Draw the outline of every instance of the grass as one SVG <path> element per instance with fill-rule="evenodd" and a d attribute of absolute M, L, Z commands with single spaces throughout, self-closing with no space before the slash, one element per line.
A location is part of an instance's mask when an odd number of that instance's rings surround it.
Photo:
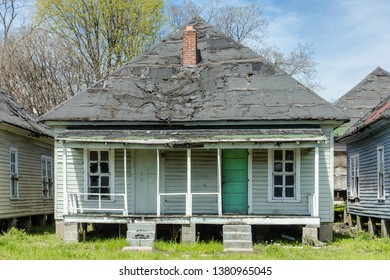
<path fill-rule="evenodd" d="M 125 238 L 113 238 L 109 239 L 97 238 L 82 242 L 69 244 L 64 243 L 56 237 L 52 228 L 41 230 L 29 234 L 24 231 L 13 228 L 0 235 L 0 260 L 184 260 L 304 260 L 390 260 L 390 238 L 373 237 L 364 232 L 335 233 L 333 242 L 320 247 L 304 246 L 300 243 L 283 241 L 268 243 L 258 243 L 254 245 L 253 253 L 227 253 L 223 251 L 223 243 L 214 241 L 208 242 L 200 242 L 193 244 L 179 244 L 174 242 L 156 241 L 152 251 L 129 251 L 121 250 L 127 245 Z"/>

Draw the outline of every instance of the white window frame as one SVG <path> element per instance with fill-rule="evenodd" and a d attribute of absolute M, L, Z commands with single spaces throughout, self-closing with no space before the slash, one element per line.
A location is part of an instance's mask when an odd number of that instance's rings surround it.
<path fill-rule="evenodd" d="M 109 159 L 108 157 L 109 165 L 109 173 L 104 173 L 105 176 L 109 176 L 109 194 L 115 194 L 115 179 L 114 181 L 115 176 L 114 167 L 115 167 L 114 163 L 115 157 L 114 153 L 114 149 L 84 149 L 84 193 L 89 193 L 90 191 L 90 156 L 90 152 L 93 151 L 97 151 L 99 154 L 99 158 L 102 151 L 107 151 L 108 153 Z M 104 199 L 101 201 L 108 202 L 114 202 L 115 200 L 115 196 L 110 195 L 108 199 Z M 93 199 L 89 198 L 89 194 L 84 196 L 84 201 L 97 201 L 97 199 Z M 103 174 L 101 173 L 96 173 L 96 176 L 100 176 Z"/>
<path fill-rule="evenodd" d="M 378 200 L 384 200 L 385 198 L 385 165 L 384 154 L 385 156 L 384 150 L 384 146 L 378 146 L 377 149 L 377 182 L 378 196 Z"/>
<path fill-rule="evenodd" d="M 360 184 L 359 180 L 360 174 L 360 161 L 359 154 L 352 154 L 350 157 L 350 167 L 349 165 L 350 173 L 350 198 L 352 199 L 357 198 L 359 197 L 360 189 Z"/>
<path fill-rule="evenodd" d="M 9 170 L 10 178 L 9 176 L 10 182 L 10 198 L 13 199 L 19 199 L 19 164 L 18 153 L 18 149 L 16 148 L 11 147 L 9 150 Z M 14 162 L 13 160 L 14 157 Z"/>
<path fill-rule="evenodd" d="M 43 198 L 53 198 L 54 196 L 54 184 L 53 163 L 53 159 L 51 156 L 43 155 L 41 157 L 41 162 L 42 182 L 42 194 Z"/>
<path fill-rule="evenodd" d="M 301 202 L 300 189 L 300 181 L 301 173 L 300 169 L 301 169 L 300 165 L 301 165 L 300 149 L 290 148 L 292 149 L 269 149 L 268 152 L 268 202 Z M 294 171 L 288 174 L 294 175 L 294 180 L 295 182 L 294 187 L 294 191 L 295 197 L 286 197 L 285 194 L 281 197 L 274 197 L 274 151 L 279 150 L 283 151 L 283 156 L 286 150 L 294 151 Z M 284 194 L 285 187 L 284 185 L 283 190 Z M 287 174 L 283 172 L 281 173 Z"/>

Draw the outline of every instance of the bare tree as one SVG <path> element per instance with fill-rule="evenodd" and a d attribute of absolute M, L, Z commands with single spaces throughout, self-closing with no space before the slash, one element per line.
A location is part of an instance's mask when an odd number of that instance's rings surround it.
<path fill-rule="evenodd" d="M 4 41 L 0 50 L 0 83 L 2 87 L 6 88 L 16 101 L 23 105 L 25 109 L 37 115 L 41 115 L 58 104 L 76 93 L 84 87 L 82 80 L 84 72 L 79 63 L 74 57 L 70 51 L 70 47 L 58 41 L 50 34 L 41 30 L 30 28 L 21 28 L 16 36 L 10 36 L 7 41 Z"/>
<path fill-rule="evenodd" d="M 321 85 L 315 80 L 317 72 L 315 67 L 319 64 L 313 60 L 313 46 L 310 44 L 300 44 L 288 53 L 283 53 L 275 46 L 267 46 L 265 38 L 268 31 L 268 22 L 262 14 L 261 7 L 258 3 L 242 6 L 220 6 L 221 0 L 211 0 L 205 6 L 201 6 L 190 0 L 184 0 L 179 4 L 170 4 L 167 8 L 167 15 L 169 28 L 176 29 L 182 26 L 192 18 L 196 16 L 200 16 L 208 22 L 218 27 L 220 31 L 230 36 L 237 41 L 249 46 L 263 56 L 277 65 L 306 86 L 314 90 L 320 89 Z"/>
<path fill-rule="evenodd" d="M 194 17 L 198 16 L 202 17 L 205 21 L 218 27 L 223 32 L 239 42 L 243 42 L 246 40 L 254 40 L 258 43 L 262 42 L 263 38 L 267 31 L 268 22 L 263 16 L 260 8 L 260 4 L 254 3 L 247 6 L 220 6 L 221 0 L 212 0 L 207 2 L 204 6 L 200 6 L 191 0 L 183 0 L 182 4 L 170 4 L 167 9 L 168 26 L 175 30 L 179 28 Z"/>
<path fill-rule="evenodd" d="M 8 38 L 11 31 L 11 26 L 12 28 L 15 24 L 16 19 L 19 15 L 19 13 L 25 6 L 26 8 L 27 0 L 1 0 L 0 3 L 0 20 L 1 28 L 3 32 L 2 37 L 5 41 Z"/>
<path fill-rule="evenodd" d="M 316 66 L 317 68 L 318 63 L 314 61 L 313 56 L 314 52 L 312 44 L 298 44 L 293 50 L 287 53 L 281 52 L 276 46 L 268 47 L 259 47 L 256 51 L 265 58 L 278 66 L 306 86 L 314 90 L 319 90 L 323 87 L 317 82 L 315 80 L 317 73 Z"/>

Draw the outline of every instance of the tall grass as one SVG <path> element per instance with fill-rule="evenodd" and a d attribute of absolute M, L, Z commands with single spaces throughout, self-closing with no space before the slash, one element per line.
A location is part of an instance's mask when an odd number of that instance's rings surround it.
<path fill-rule="evenodd" d="M 364 232 L 360 232 L 352 234 L 336 234 L 333 242 L 320 247 L 304 246 L 297 242 L 289 243 L 284 241 L 268 243 L 259 243 L 254 245 L 253 253 L 227 253 L 223 251 L 223 244 L 217 241 L 203 242 L 198 242 L 194 244 L 179 244 L 174 242 L 156 241 L 152 251 L 128 251 L 123 249 L 127 244 L 125 238 L 116 238 L 106 239 L 96 238 L 83 242 L 68 244 L 64 243 L 56 237 L 52 229 L 42 231 L 29 234 L 24 231 L 13 228 L 0 235 L 0 260 L 177 260 L 181 259 L 196 260 L 208 259 L 213 260 L 288 260 L 390 260 L 390 238 L 373 237 Z"/>

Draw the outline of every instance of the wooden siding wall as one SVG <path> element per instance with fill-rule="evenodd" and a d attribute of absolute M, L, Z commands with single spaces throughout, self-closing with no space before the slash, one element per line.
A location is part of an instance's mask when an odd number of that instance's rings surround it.
<path fill-rule="evenodd" d="M 4 130 L 0 126 L 0 219 L 13 218 L 27 216 L 53 214 L 54 210 L 54 198 L 43 198 L 42 187 L 42 179 L 41 156 L 44 155 L 53 157 L 53 146 L 36 138 L 24 136 Z M 19 199 L 10 200 L 9 148 L 11 147 L 18 149 L 18 165 L 19 187 Z"/>
<path fill-rule="evenodd" d="M 191 157 L 191 183 L 192 193 L 217 192 L 217 150 L 192 150 Z M 171 193 L 185 193 L 187 189 L 187 151 L 164 151 L 163 163 L 164 167 L 161 176 L 162 192 Z M 217 214 L 217 195 L 193 195 L 193 214 L 200 213 Z M 185 214 L 185 196 L 167 196 L 162 198 L 162 213 L 172 213 Z"/>
<path fill-rule="evenodd" d="M 350 155 L 359 154 L 359 202 L 348 202 L 348 209 L 349 213 L 357 215 L 389 219 L 390 217 L 390 140 L 390 127 L 388 126 L 380 131 L 365 138 L 348 145 L 347 151 L 348 196 L 350 196 L 350 169 Z M 377 184 L 378 180 L 377 175 L 377 146 L 384 146 L 385 171 L 384 175 L 385 195 L 385 201 L 378 200 L 378 188 Z"/>

